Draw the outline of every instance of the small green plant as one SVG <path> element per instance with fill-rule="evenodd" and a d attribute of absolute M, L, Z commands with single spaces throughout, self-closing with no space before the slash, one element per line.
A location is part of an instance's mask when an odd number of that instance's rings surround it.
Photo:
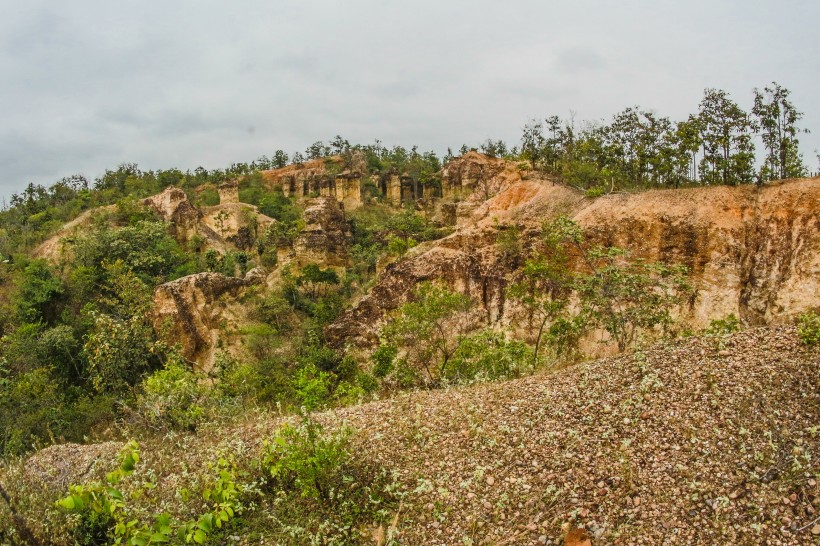
<path fill-rule="evenodd" d="M 269 538 L 276 538 L 275 533 L 281 533 L 283 543 L 316 544 L 363 544 L 361 529 L 365 526 L 387 522 L 403 493 L 395 481 L 386 472 L 356 459 L 350 449 L 351 429 L 344 427 L 328 431 L 308 414 L 303 414 L 299 423 L 282 425 L 263 446 L 260 464 L 266 480 L 262 489 L 270 498 L 270 518 L 284 524 L 273 530 Z"/>
<path fill-rule="evenodd" d="M 734 314 L 730 314 L 722 319 L 711 320 L 709 326 L 706 330 L 706 335 L 719 336 L 727 335 L 739 331 L 741 327 L 741 322 Z"/>
<path fill-rule="evenodd" d="M 599 186 L 595 186 L 586 190 L 585 195 L 589 198 L 596 198 L 600 197 L 605 194 L 605 189 Z"/>
<path fill-rule="evenodd" d="M 131 546 L 142 546 L 169 542 L 172 532 L 170 525 L 170 518 L 166 515 L 159 515 L 152 526 L 145 525 L 130 517 L 122 491 L 117 487 L 122 480 L 131 475 L 140 459 L 139 445 L 135 441 L 131 441 L 122 449 L 118 468 L 106 475 L 105 482 L 95 482 L 83 485 L 72 485 L 69 489 L 69 495 L 55 502 L 58 508 L 81 515 L 81 522 L 75 531 L 75 537 L 83 544 L 125 544 Z"/>
<path fill-rule="evenodd" d="M 814 311 L 808 311 L 799 316 L 797 330 L 799 338 L 804 345 L 813 346 L 820 344 L 820 314 Z"/>
<path fill-rule="evenodd" d="M 304 417 L 298 426 L 284 425 L 277 430 L 270 441 L 265 442 L 262 464 L 267 473 L 272 485 L 285 490 L 298 492 L 301 496 L 324 502 L 330 502 L 337 494 L 336 489 L 344 485 L 343 472 L 350 459 L 348 444 L 351 433 L 350 429 L 340 429 L 332 434 L 324 434 L 323 427 L 309 415 Z"/>
<path fill-rule="evenodd" d="M 142 383 L 142 392 L 137 398 L 136 404 L 138 413 L 151 425 L 165 428 L 194 431 L 206 416 L 206 404 L 212 389 L 201 382 L 197 374 L 178 361 L 172 361 L 163 369 L 153 373 Z"/>
<path fill-rule="evenodd" d="M 303 407 L 310 411 L 322 409 L 326 407 L 330 402 L 333 384 L 333 378 L 329 372 L 321 371 L 313 364 L 309 364 L 297 371 L 293 382 L 297 398 Z"/>
<path fill-rule="evenodd" d="M 93 482 L 89 484 L 69 486 L 69 495 L 55 502 L 58 508 L 81 515 L 80 523 L 75 529 L 75 543 L 82 545 L 110 545 L 145 546 L 168 543 L 175 539 L 186 544 L 204 544 L 219 530 L 232 520 L 241 508 L 235 468 L 225 459 L 219 459 L 216 465 L 217 479 L 206 482 L 202 495 L 207 507 L 207 511 L 192 521 L 174 522 L 169 514 L 156 515 L 152 524 L 143 523 L 134 517 L 126 502 L 126 497 L 118 487 L 124 478 L 132 475 L 140 458 L 140 449 L 136 441 L 131 441 L 122 449 L 118 468 L 106 475 L 105 482 Z"/>
<path fill-rule="evenodd" d="M 220 530 L 235 517 L 241 506 L 239 499 L 239 487 L 236 480 L 236 471 L 233 465 L 226 459 L 220 457 L 215 466 L 218 475 L 215 480 L 207 482 L 201 496 L 208 505 L 208 511 L 202 514 L 194 521 L 185 522 L 178 527 L 177 533 L 178 539 L 184 539 L 185 543 L 205 544 L 214 533 Z"/>

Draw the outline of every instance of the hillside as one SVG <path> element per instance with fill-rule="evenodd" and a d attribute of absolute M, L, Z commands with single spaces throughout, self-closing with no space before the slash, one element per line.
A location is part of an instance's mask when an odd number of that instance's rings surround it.
<path fill-rule="evenodd" d="M 472 151 L 441 164 L 434 154 L 359 147 L 276 169 L 244 165 L 225 172 L 142 173 L 133 166 L 108 173 L 98 189 L 72 189 L 72 198 L 46 192 L 1 213 L 0 282 L 0 544 L 55 544 L 159 543 L 387 544 L 804 544 L 820 536 L 817 476 L 820 306 L 820 177 L 731 186 L 692 182 L 690 187 L 647 190 L 645 185 L 575 187 L 572 177 L 534 170 L 524 154 L 496 158 Z"/>
<path fill-rule="evenodd" d="M 386 313 L 410 298 L 414 286 L 425 280 L 440 280 L 482 303 L 487 322 L 513 326 L 521 320 L 522 309 L 504 293 L 515 277 L 517 263 L 511 263 L 498 246 L 499 234 L 509 228 L 521 233 L 522 261 L 542 233 L 543 223 L 564 214 L 581 226 L 592 241 L 603 246 L 616 246 L 630 250 L 634 258 L 684 264 L 696 289 L 695 297 L 681 313 L 685 321 L 693 328 L 707 327 L 710 320 L 734 314 L 746 323 L 756 325 L 788 322 L 802 312 L 820 305 L 820 185 L 820 178 L 787 180 L 761 186 L 707 187 L 611 194 L 595 198 L 553 180 L 516 170 L 512 163 L 472 153 L 450 163 L 442 173 L 442 189 L 456 188 L 467 197 L 450 205 L 442 204 L 436 212 L 457 225 L 451 236 L 413 248 L 405 259 L 386 268 L 369 294 L 330 327 L 331 338 L 348 341 L 355 338 L 366 344 L 372 343 Z"/>
<path fill-rule="evenodd" d="M 319 415 L 327 427 L 353 426 L 353 458 L 391 470 L 407 497 L 390 515 L 397 544 L 561 544 L 567 524 L 583 528 L 594 544 L 802 544 L 818 542 L 820 433 L 820 355 L 801 347 L 792 328 L 750 330 L 730 336 L 689 338 L 625 356 L 594 361 L 553 373 L 541 373 L 520 380 L 414 393 Z M 145 439 L 143 466 L 133 478 L 154 482 L 153 492 L 141 502 L 167 506 L 176 489 L 197 480 L 216 455 L 235 458 L 243 464 L 256 455 L 281 420 L 274 415 L 260 414 L 237 426 L 205 430 L 198 435 Z M 110 467 L 97 461 L 111 460 L 119 447 L 116 443 L 97 446 L 55 446 L 0 472 L 0 481 L 11 488 L 11 497 L 40 489 L 51 500 L 63 492 L 66 484 L 81 481 Z M 285 539 L 286 530 L 273 521 L 252 517 L 247 514 L 247 526 L 234 530 L 241 544 L 260 543 L 308 543 L 306 538 Z M 66 543 L 48 531 L 61 520 L 44 514 L 50 504 L 41 501 L 22 512 L 32 529 L 56 544 Z M 269 500 L 257 497 L 252 503 L 264 513 Z"/>

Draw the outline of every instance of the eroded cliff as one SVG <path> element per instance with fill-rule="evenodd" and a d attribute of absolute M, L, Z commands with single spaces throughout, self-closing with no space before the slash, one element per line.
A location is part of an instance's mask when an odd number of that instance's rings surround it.
<path fill-rule="evenodd" d="M 266 274 L 257 268 L 248 272 L 244 278 L 229 277 L 219 273 L 207 272 L 191 275 L 160 285 L 155 289 L 153 299 L 154 308 L 152 317 L 155 330 L 165 339 L 180 346 L 183 357 L 201 369 L 209 369 L 213 366 L 216 347 L 230 345 L 229 323 L 236 324 L 244 320 L 244 310 L 238 304 L 238 297 L 245 288 L 264 282 Z"/>
<path fill-rule="evenodd" d="M 467 197 L 458 203 L 457 230 L 449 237 L 414 248 L 404 259 L 387 267 L 370 293 L 328 329 L 329 336 L 339 346 L 352 341 L 372 343 L 387 313 L 408 299 L 418 282 L 438 279 L 480 302 L 486 323 L 508 325 L 520 310 L 504 294 L 517 265 L 496 244 L 499 232 L 512 225 L 521 231 L 523 255 L 540 235 L 543 222 L 564 214 L 577 222 L 594 242 L 628 248 L 635 257 L 687 265 L 696 295 L 682 314 L 691 327 L 707 326 L 710 320 L 733 314 L 752 325 L 788 322 L 802 311 L 820 306 L 820 178 L 789 180 L 757 186 L 695 188 L 608 195 L 594 199 L 550 179 L 518 171 L 513 165 L 473 153 L 453 161 L 443 173 L 442 188 L 457 188 Z"/>

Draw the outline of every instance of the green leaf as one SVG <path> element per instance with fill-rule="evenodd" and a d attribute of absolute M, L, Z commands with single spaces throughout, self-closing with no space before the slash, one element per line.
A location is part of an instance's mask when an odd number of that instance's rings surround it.
<path fill-rule="evenodd" d="M 121 492 L 115 488 L 111 487 L 107 487 L 106 490 L 108 496 L 116 500 L 123 501 L 123 496 Z"/>
<path fill-rule="evenodd" d="M 212 514 L 204 514 L 200 519 L 198 525 L 199 529 L 205 532 L 210 532 L 213 528 L 213 518 Z"/>
<path fill-rule="evenodd" d="M 207 538 L 207 534 L 201 530 L 199 529 L 195 531 L 193 538 L 194 542 L 198 543 L 199 544 L 203 544 Z"/>

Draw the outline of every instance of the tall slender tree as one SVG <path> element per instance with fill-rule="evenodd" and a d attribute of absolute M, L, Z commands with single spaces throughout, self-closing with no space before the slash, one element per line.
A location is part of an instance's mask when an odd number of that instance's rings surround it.
<path fill-rule="evenodd" d="M 706 89 L 700 105 L 698 120 L 703 157 L 700 163 L 701 181 L 706 184 L 717 184 L 734 185 L 740 183 L 750 183 L 754 181 L 754 146 L 751 137 L 753 127 L 748 114 L 733 101 L 725 91 L 714 89 Z"/>
<path fill-rule="evenodd" d="M 794 106 L 789 99 L 790 91 L 773 81 L 771 86 L 764 87 L 763 92 L 755 87 L 754 92 L 755 97 L 752 112 L 755 118 L 754 128 L 761 135 L 766 154 L 760 173 L 760 180 L 770 180 L 805 176 L 807 171 L 799 151 L 797 134 L 808 131 L 797 128 L 797 122 L 804 116 Z"/>

